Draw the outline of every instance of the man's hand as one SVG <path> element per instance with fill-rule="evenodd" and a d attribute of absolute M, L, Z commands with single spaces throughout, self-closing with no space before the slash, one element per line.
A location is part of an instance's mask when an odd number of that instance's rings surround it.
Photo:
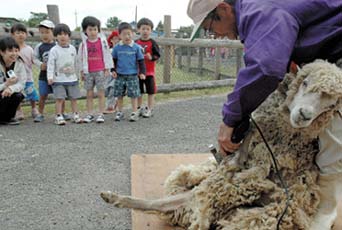
<path fill-rule="evenodd" d="M 1 93 L 2 97 L 10 97 L 13 93 L 11 89 L 9 88 L 5 88 L 7 89 L 3 90 L 2 95 Z"/>
<path fill-rule="evenodd" d="M 230 127 L 223 123 L 220 126 L 218 136 L 218 143 L 220 151 L 220 153 L 224 155 L 225 156 L 228 152 L 232 153 L 238 149 L 240 145 L 240 143 L 237 144 L 233 143 L 232 143 L 231 139 L 234 128 Z"/>
<path fill-rule="evenodd" d="M 51 85 L 54 83 L 53 79 L 48 79 L 48 84 Z"/>
<path fill-rule="evenodd" d="M 139 78 L 142 80 L 145 80 L 146 78 L 147 77 L 143 74 L 139 74 Z"/>

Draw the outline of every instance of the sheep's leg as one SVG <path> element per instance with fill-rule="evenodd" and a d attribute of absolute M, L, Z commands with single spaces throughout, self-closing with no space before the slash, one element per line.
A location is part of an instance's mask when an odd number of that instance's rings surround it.
<path fill-rule="evenodd" d="M 186 204 L 190 199 L 193 193 L 190 191 L 172 196 L 168 196 L 164 198 L 152 200 L 140 199 L 130 196 L 122 196 L 110 191 L 107 192 L 102 192 L 101 197 L 108 203 L 114 204 L 116 207 L 123 208 L 127 208 L 140 210 L 147 211 L 158 211 L 163 213 L 168 211 L 172 211 Z"/>
<path fill-rule="evenodd" d="M 318 207 L 317 213 L 316 214 L 311 225 L 310 230 L 332 229 L 331 228 L 337 216 L 337 203 L 338 197 L 342 191 L 342 185 L 341 173 L 338 174 L 320 175 L 319 180 L 321 201 Z"/>

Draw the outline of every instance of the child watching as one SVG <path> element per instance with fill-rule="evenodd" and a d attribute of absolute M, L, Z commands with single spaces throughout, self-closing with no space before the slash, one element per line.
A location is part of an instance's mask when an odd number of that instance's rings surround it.
<path fill-rule="evenodd" d="M 76 123 L 81 123 L 82 121 L 78 113 L 77 100 L 80 96 L 80 92 L 78 80 L 76 73 L 77 59 L 76 51 L 75 47 L 70 44 L 70 38 L 71 32 L 69 28 L 66 24 L 58 24 L 54 29 L 54 35 L 57 39 L 58 44 L 51 49 L 49 56 L 47 68 L 47 77 L 49 85 L 52 85 L 53 91 L 54 96 L 56 100 L 55 105 L 56 111 L 55 124 L 60 125 L 65 125 L 66 122 L 62 114 L 62 106 L 64 102 L 67 97 L 71 100 L 71 106 L 73 114 L 73 121 Z"/>
<path fill-rule="evenodd" d="M 131 121 L 137 121 L 139 117 L 139 113 L 137 111 L 137 99 L 140 95 L 139 81 L 137 76 L 139 71 L 139 79 L 145 79 L 145 73 L 146 71 L 144 62 L 144 58 L 141 47 L 135 43 L 132 39 L 133 34 L 133 30 L 130 24 L 124 22 L 119 24 L 119 34 L 121 41 L 113 48 L 112 55 L 114 60 L 115 68 L 112 74 L 115 79 L 114 90 L 114 96 L 118 98 L 118 111 L 115 117 L 115 121 L 119 121 L 123 119 L 124 115 L 122 111 L 123 107 L 123 97 L 127 88 L 127 94 L 131 99 L 132 108 L 132 112 L 129 119 Z"/>
<path fill-rule="evenodd" d="M 20 48 L 20 56 L 24 62 L 25 66 L 26 76 L 27 77 L 25 85 L 24 92 L 26 100 L 30 101 L 31 107 L 31 112 L 32 118 L 35 118 L 39 113 L 36 107 L 36 103 L 39 99 L 38 94 L 34 86 L 32 71 L 32 65 L 34 62 L 33 53 L 33 49 L 25 43 L 27 36 L 27 29 L 25 25 L 19 23 L 11 26 L 11 34 L 19 46 Z M 24 114 L 20 104 L 17 109 L 16 118 L 20 120 L 24 119 Z"/>
<path fill-rule="evenodd" d="M 83 18 L 82 27 L 83 33 L 81 33 L 82 38 L 82 42 L 79 49 L 79 57 L 81 65 L 81 77 L 84 82 L 84 86 L 87 91 L 87 97 L 86 101 L 88 115 L 84 118 L 84 122 L 88 123 L 93 122 L 95 118 L 93 114 L 93 108 L 94 86 L 96 85 L 97 90 L 97 94 L 99 102 L 99 113 L 96 119 L 97 123 L 104 123 L 104 117 L 103 113 L 105 108 L 105 97 L 104 92 L 106 84 L 106 77 L 110 75 L 110 69 L 113 68 L 113 63 L 108 45 L 105 37 L 100 32 L 100 22 L 97 18 L 90 16 Z"/>
<path fill-rule="evenodd" d="M 52 86 L 48 85 L 47 74 L 47 65 L 50 49 L 56 45 L 54 39 L 53 30 L 55 26 L 53 22 L 49 20 L 43 20 L 38 25 L 41 41 L 34 49 L 34 64 L 38 66 L 40 69 L 38 85 L 39 85 L 39 114 L 35 117 L 34 122 L 40 122 L 44 121 L 44 112 L 45 104 L 48 94 L 52 94 Z M 70 120 L 70 117 L 64 113 L 64 108 L 65 106 L 63 102 L 62 108 L 64 120 Z"/>
<path fill-rule="evenodd" d="M 107 98 L 106 105 L 106 109 L 104 112 L 105 114 L 109 114 L 114 113 L 117 106 L 117 98 L 114 97 L 114 84 L 115 80 L 113 77 L 109 77 L 107 80 L 106 86 L 105 89 L 105 95 Z M 111 49 L 111 53 L 112 52 L 112 48 L 119 42 L 119 34 L 117 30 L 114 30 L 107 39 L 108 44 Z"/>
<path fill-rule="evenodd" d="M 145 64 L 146 66 L 146 79 L 139 79 L 139 82 L 141 94 L 148 93 L 147 103 L 147 107 L 142 108 L 143 99 L 142 95 L 138 99 L 138 106 L 139 114 L 146 118 L 151 118 L 154 105 L 154 100 L 157 89 L 155 75 L 155 63 L 160 57 L 159 47 L 156 42 L 152 39 L 150 37 L 153 27 L 152 21 L 147 18 L 141 18 L 137 24 L 137 27 L 140 34 L 140 38 L 135 42 L 143 48 Z M 146 88 L 146 91 L 143 89 Z"/>

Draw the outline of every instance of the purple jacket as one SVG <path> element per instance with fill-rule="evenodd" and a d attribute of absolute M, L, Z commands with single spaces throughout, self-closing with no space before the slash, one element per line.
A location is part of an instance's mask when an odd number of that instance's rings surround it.
<path fill-rule="evenodd" d="M 245 54 L 244 59 L 246 67 L 239 71 L 236 84 L 232 93 L 228 95 L 228 99 L 222 108 L 224 124 L 234 127 L 247 115 L 251 113 L 275 90 L 285 74 L 291 60 L 299 64 L 310 62 L 317 58 L 326 59 L 333 62 L 342 57 L 342 0 L 288 0 L 284 1 L 278 0 L 237 0 L 235 4 L 235 11 L 239 36 L 245 47 Z"/>

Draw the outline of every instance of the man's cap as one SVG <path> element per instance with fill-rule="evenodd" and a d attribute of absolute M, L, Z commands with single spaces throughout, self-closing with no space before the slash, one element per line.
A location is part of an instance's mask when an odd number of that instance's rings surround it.
<path fill-rule="evenodd" d="M 190 42 L 194 41 L 193 40 L 199 36 L 199 33 L 201 26 L 202 23 L 209 13 L 217 7 L 223 0 L 190 0 L 188 6 L 187 12 L 188 16 L 192 19 L 194 23 L 194 27 L 192 33 L 190 37 Z"/>
<path fill-rule="evenodd" d="M 40 26 L 52 29 L 56 28 L 55 27 L 55 26 L 53 22 L 49 20 L 44 20 L 40 22 L 38 26 L 39 28 Z"/>

